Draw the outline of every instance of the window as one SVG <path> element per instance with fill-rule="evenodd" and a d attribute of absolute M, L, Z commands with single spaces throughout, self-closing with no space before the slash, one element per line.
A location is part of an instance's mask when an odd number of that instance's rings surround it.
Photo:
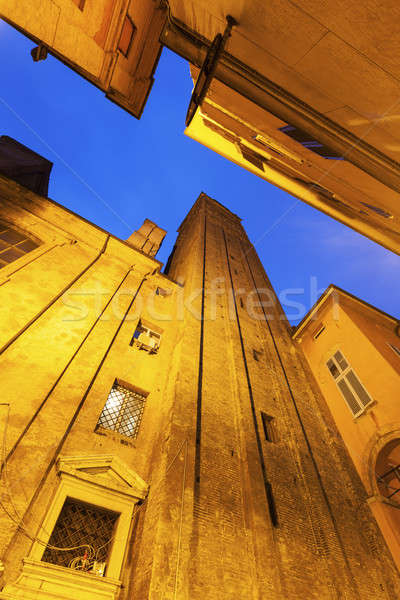
<path fill-rule="evenodd" d="M 320 335 L 324 332 L 325 328 L 326 328 L 324 324 L 321 323 L 316 330 L 316 331 L 313 336 L 313 339 L 316 340 L 317 340 Z"/>
<path fill-rule="evenodd" d="M 83 11 L 85 3 L 85 0 L 73 0 L 73 1 L 80 10 Z"/>
<path fill-rule="evenodd" d="M 287 125 L 278 129 L 286 135 L 299 142 L 302 146 L 323 157 L 327 159 L 338 160 L 344 160 L 343 156 L 335 151 L 329 148 L 323 144 L 313 139 L 310 135 L 299 129 L 291 125 Z"/>
<path fill-rule="evenodd" d="M 163 296 L 161 297 L 165 297 L 169 295 L 170 295 L 170 291 L 160 287 L 157 287 L 156 290 L 156 295 Z"/>
<path fill-rule="evenodd" d="M 261 416 L 263 427 L 265 438 L 266 441 L 271 442 L 277 442 L 277 437 L 274 424 L 274 418 L 261 410 Z"/>
<path fill-rule="evenodd" d="M 8 226 L 7 224 L 0 222 L 0 268 L 5 266 L 23 256 L 27 253 L 37 248 L 39 244 L 30 239 L 25 235 Z"/>
<path fill-rule="evenodd" d="M 253 349 L 253 356 L 254 360 L 259 361 L 261 357 L 262 353 L 261 351 L 256 351 L 258 350 Z"/>
<path fill-rule="evenodd" d="M 254 140 L 259 143 L 278 154 L 278 155 L 282 156 L 282 152 L 281 152 L 277 149 L 274 146 L 274 140 L 265 138 L 265 137 L 260 134 L 257 134 L 253 136 Z"/>
<path fill-rule="evenodd" d="M 385 218 L 389 219 L 393 218 L 393 215 L 387 211 L 379 207 L 370 204 L 365 202 L 361 202 L 364 206 L 375 212 L 377 214 Z"/>
<path fill-rule="evenodd" d="M 122 29 L 120 39 L 118 45 L 118 50 L 126 57 L 128 56 L 133 40 L 134 36 L 136 32 L 136 27 L 130 17 L 126 15 Z"/>
<path fill-rule="evenodd" d="M 307 181 L 301 180 L 303 179 L 296 178 L 296 180 L 305 185 L 312 191 L 316 192 L 321 195 L 324 199 L 332 200 L 336 201 L 337 200 L 334 196 L 334 193 L 322 186 L 314 182 Z"/>
<path fill-rule="evenodd" d="M 160 333 L 155 331 L 152 326 L 148 325 L 140 320 L 129 345 L 134 346 L 147 351 L 151 354 L 157 352 L 159 348 L 161 340 L 161 337 Z"/>
<path fill-rule="evenodd" d="M 121 596 L 121 571 L 126 555 L 135 507 L 146 498 L 149 488 L 145 481 L 117 456 L 85 453 L 84 455 L 60 456 L 55 464 L 56 474 L 53 488 L 50 492 L 48 505 L 28 555 L 24 557 L 21 571 L 17 579 L 6 584 L 2 591 L 3 597 L 33 598 L 40 600 L 52 598 L 97 600 L 104 599 L 115 600 Z M 92 558 L 97 555 L 97 565 Z M 70 552 L 65 548 L 77 548 Z M 85 549 L 86 544 L 94 547 Z"/>
<path fill-rule="evenodd" d="M 106 429 L 113 430 L 125 436 L 132 438 L 136 438 L 138 434 L 143 414 L 146 397 L 146 395 L 127 388 L 115 381 L 109 395 L 106 403 L 98 420 L 97 427 L 102 427 Z"/>
<path fill-rule="evenodd" d="M 392 350 L 399 356 L 400 356 L 400 347 L 398 347 L 388 342 L 387 343 Z"/>
<path fill-rule="evenodd" d="M 117 513 L 67 497 L 55 525 L 42 558 L 42 561 L 65 567 L 88 572 L 101 576 L 105 574 L 113 537 L 114 528 L 119 515 Z M 66 551 L 60 548 L 76 548 Z"/>
<path fill-rule="evenodd" d="M 340 351 L 337 351 L 332 358 L 328 360 L 327 365 L 330 372 L 345 400 L 354 417 L 361 414 L 369 404 L 373 401 L 348 363 L 345 359 Z"/>
<path fill-rule="evenodd" d="M 259 169 L 263 171 L 264 170 L 263 166 L 265 157 L 248 147 L 241 144 L 238 144 L 241 153 L 244 158 L 249 162 Z"/>

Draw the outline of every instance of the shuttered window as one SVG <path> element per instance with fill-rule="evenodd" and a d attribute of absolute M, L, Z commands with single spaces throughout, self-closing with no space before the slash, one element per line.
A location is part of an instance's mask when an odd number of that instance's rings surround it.
<path fill-rule="evenodd" d="M 327 362 L 327 366 L 330 372 L 345 400 L 354 417 L 360 415 L 373 400 L 369 395 L 352 369 L 340 351 L 337 351 Z"/>

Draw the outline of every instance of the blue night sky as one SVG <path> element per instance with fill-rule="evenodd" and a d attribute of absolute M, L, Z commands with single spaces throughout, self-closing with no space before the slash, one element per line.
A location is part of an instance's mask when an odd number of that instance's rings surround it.
<path fill-rule="evenodd" d="M 271 185 L 184 136 L 184 119 L 192 88 L 188 63 L 164 48 L 157 71 L 155 83 L 142 117 L 139 121 L 105 98 L 103 93 L 52 57 L 34 64 L 30 55 L 33 43 L 0 20 L 0 78 L 2 85 L 0 96 L 0 133 L 11 136 L 54 162 L 49 192 L 51 198 L 124 240 L 148 217 L 169 232 L 157 257 L 165 263 L 175 241 L 177 228 L 201 191 L 216 199 L 241 217 L 250 239 L 254 244 L 278 295 L 292 287 L 298 293 L 286 295 L 289 300 L 302 303 L 307 311 L 317 297 L 311 286 L 316 284 L 319 295 L 332 282 L 396 317 L 400 317 L 399 257 Z M 295 324 L 303 315 L 284 303 L 289 319 Z"/>

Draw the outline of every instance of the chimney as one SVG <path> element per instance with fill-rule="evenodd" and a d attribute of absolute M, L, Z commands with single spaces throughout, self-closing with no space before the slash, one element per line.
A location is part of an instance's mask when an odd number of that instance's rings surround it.
<path fill-rule="evenodd" d="M 7 136 L 0 136 L 0 173 L 24 186 L 34 192 L 42 196 L 47 196 L 50 173 L 53 165 L 54 164 L 43 157 L 17 141 Z"/>
<path fill-rule="evenodd" d="M 131 246 L 140 250 L 149 256 L 155 257 L 159 249 L 166 234 L 166 231 L 160 228 L 154 223 L 148 219 L 145 219 L 144 224 L 126 240 Z"/>

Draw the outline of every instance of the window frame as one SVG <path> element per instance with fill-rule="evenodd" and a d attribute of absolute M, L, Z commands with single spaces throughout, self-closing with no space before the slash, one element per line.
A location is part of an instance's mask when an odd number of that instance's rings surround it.
<path fill-rule="evenodd" d="M 129 345 L 140 349 L 144 349 L 150 353 L 148 354 L 157 353 L 160 347 L 161 343 L 162 336 L 162 332 L 156 330 L 155 326 L 152 325 L 140 319 L 137 324 Z M 147 334 L 150 339 L 155 339 L 156 341 L 155 346 L 149 346 L 144 343 L 140 342 L 139 338 L 142 333 Z M 136 334 L 139 330 L 139 334 L 137 337 Z"/>
<path fill-rule="evenodd" d="M 305 148 L 325 159 L 330 160 L 346 160 L 343 156 L 323 143 L 318 141 L 301 129 L 292 125 L 288 124 L 277 129 L 278 130 L 300 144 Z"/>
<path fill-rule="evenodd" d="M 130 52 L 132 47 L 133 41 L 135 37 L 137 32 L 137 28 L 133 20 L 128 13 L 126 13 L 123 22 L 118 42 L 117 47 L 118 52 L 120 52 L 120 54 L 126 58 L 128 58 Z M 128 46 L 126 52 L 125 52 L 121 49 L 120 44 L 125 24 L 128 20 L 129 21 L 132 27 L 132 32 Z"/>
<path fill-rule="evenodd" d="M 264 165 L 268 160 L 267 158 L 252 148 L 243 144 L 240 141 L 237 145 L 242 157 L 249 163 L 259 170 L 265 173 Z"/>
<path fill-rule="evenodd" d="M 79 10 L 83 12 L 85 6 L 86 0 L 72 0 L 75 5 L 76 5 Z"/>
<path fill-rule="evenodd" d="M 277 443 L 277 436 L 275 426 L 275 418 L 261 410 L 261 421 L 263 426 L 264 436 L 265 441 L 269 443 Z"/>
<path fill-rule="evenodd" d="M 326 366 L 340 393 L 354 418 L 356 418 L 364 413 L 371 405 L 374 401 L 365 387 L 362 383 L 349 362 L 341 350 L 337 349 L 326 361 Z M 353 411 L 349 402 L 339 385 L 339 383 L 344 380 L 359 408 L 357 412 Z M 348 377 L 351 372 L 369 399 L 369 403 L 365 404 L 363 403 L 354 387 Z M 335 356 L 339 353 L 346 364 L 346 367 L 342 367 Z M 328 363 L 332 361 L 338 373 L 337 377 L 333 374 Z"/>
<path fill-rule="evenodd" d="M 386 342 L 387 344 L 396 355 L 399 359 L 400 357 L 400 347 L 395 346 L 395 345 L 390 342 Z"/>
<path fill-rule="evenodd" d="M 4 248 L 0 248 L 0 269 L 4 269 L 16 263 L 25 257 L 36 251 L 42 244 L 40 240 L 33 236 L 31 236 L 13 224 L 9 223 L 0 219 L 0 235 L 7 230 L 15 231 L 13 232 L 24 238 L 14 243 L 4 241 L 5 244 L 9 244 Z M 6 252 L 12 248 L 17 248 L 17 253 L 21 252 L 20 256 L 10 261 L 4 261 L 1 257 L 3 252 Z M 28 241 L 31 242 L 36 246 L 28 251 L 20 250 L 18 245 Z M 0 244 L 3 241 L 0 236 Z"/>
<path fill-rule="evenodd" d="M 61 579 L 65 581 L 66 576 L 72 577 L 76 585 L 97 587 L 111 589 L 115 598 L 121 586 L 120 577 L 128 543 L 135 506 L 146 498 L 148 491 L 148 485 L 118 457 L 111 455 L 60 457 L 56 465 L 60 481 L 39 530 L 28 557 L 24 562 L 24 569 L 37 570 L 37 576 L 52 582 Z M 88 574 L 65 567 L 42 561 L 44 553 L 67 497 L 120 514 L 116 522 L 112 543 L 109 552 L 105 576 Z M 102 472 L 113 471 L 119 477 L 103 477 Z"/>
<path fill-rule="evenodd" d="M 142 422 L 148 393 L 132 386 L 118 379 L 115 379 L 111 387 L 96 424 L 95 431 L 103 431 L 112 432 L 124 439 L 131 441 L 136 440 L 138 436 Z M 104 426 L 100 421 L 111 395 L 112 390 L 116 387 L 118 387 L 143 397 L 143 407 L 140 414 L 140 418 L 138 424 L 135 428 L 136 434 L 130 436 L 120 432 L 117 428 L 112 428 Z M 120 425 L 125 412 L 128 399 L 124 397 L 117 414 L 116 427 Z"/>

